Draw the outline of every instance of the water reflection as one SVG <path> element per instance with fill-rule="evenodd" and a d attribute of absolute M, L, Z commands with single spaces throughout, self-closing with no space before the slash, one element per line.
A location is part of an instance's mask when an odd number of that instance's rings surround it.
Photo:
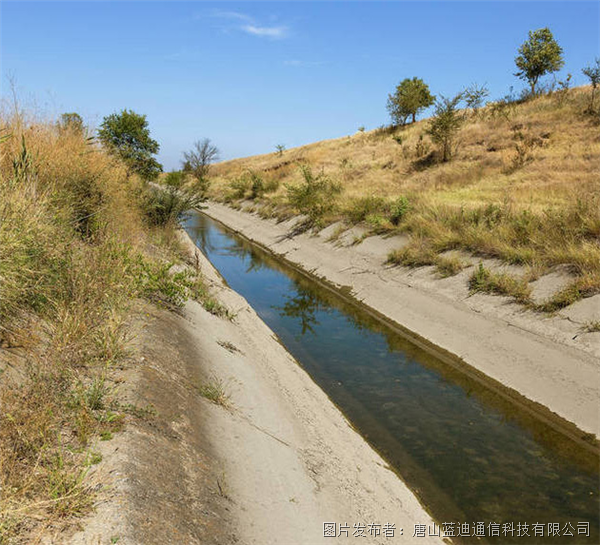
<path fill-rule="evenodd" d="M 311 376 L 328 394 L 365 438 L 383 455 L 440 521 L 502 523 L 515 522 L 565 523 L 590 522 L 590 538 L 581 535 L 568 538 L 568 543 L 598 543 L 598 458 L 597 451 L 567 437 L 501 392 L 456 367 L 438 359 L 360 308 L 291 269 L 279 260 L 224 230 L 221 226 L 198 214 L 187 223 L 187 230 L 231 286 L 244 296 Z M 545 533 L 544 538 L 520 537 L 517 542 L 563 543 L 563 537 L 548 538 Z M 463 536 L 459 541 L 482 543 Z"/>
<path fill-rule="evenodd" d="M 284 306 L 273 306 L 273 308 L 279 311 L 281 317 L 293 318 L 299 320 L 301 327 L 301 336 L 308 332 L 315 334 L 315 329 L 319 324 L 316 314 L 325 310 L 325 307 L 319 297 L 314 293 L 295 291 L 294 295 L 287 296 Z"/>

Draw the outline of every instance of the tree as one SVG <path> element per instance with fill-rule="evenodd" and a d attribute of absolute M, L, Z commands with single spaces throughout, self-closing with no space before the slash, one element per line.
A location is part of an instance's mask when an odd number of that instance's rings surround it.
<path fill-rule="evenodd" d="M 442 97 L 436 101 L 434 118 L 433 116 L 430 126 L 427 132 L 435 143 L 439 145 L 442 155 L 442 162 L 450 161 L 454 152 L 454 145 L 456 137 L 461 127 L 465 120 L 465 116 L 459 112 L 458 106 L 463 98 L 463 93 L 459 93 L 453 99 Z"/>
<path fill-rule="evenodd" d="M 533 31 L 529 31 L 529 37 L 527 41 L 522 44 L 518 51 L 518 56 L 514 59 L 519 71 L 514 75 L 528 82 L 531 88 L 531 94 L 536 94 L 536 86 L 540 77 L 546 74 L 558 71 L 563 67 L 564 61 L 562 56 L 563 51 L 554 38 L 549 28 L 544 28 Z"/>
<path fill-rule="evenodd" d="M 469 87 L 464 90 L 464 96 L 466 107 L 472 109 L 475 115 L 479 109 L 483 104 L 484 99 L 489 95 L 489 91 L 485 85 L 479 87 L 477 84 L 473 84 Z"/>
<path fill-rule="evenodd" d="M 432 105 L 436 98 L 430 93 L 428 85 L 420 78 L 405 78 L 396 88 L 394 95 L 388 95 L 387 108 L 390 115 L 395 125 L 404 125 L 411 115 L 413 124 L 416 119 L 416 115 L 422 110 Z"/>
<path fill-rule="evenodd" d="M 57 124 L 60 132 L 63 133 L 70 132 L 70 133 L 82 135 L 84 130 L 83 119 L 78 113 L 72 112 L 70 113 L 63 113 L 60 118 Z"/>
<path fill-rule="evenodd" d="M 596 89 L 600 83 L 600 58 L 596 58 L 595 65 L 588 66 L 582 69 L 583 74 L 589 79 L 592 86 L 592 91 L 590 101 L 589 111 L 593 113 L 594 107 L 594 101 Z"/>
<path fill-rule="evenodd" d="M 208 189 L 210 183 L 208 179 L 208 175 L 211 163 L 219 159 L 219 149 L 211 143 L 210 139 L 205 138 L 202 140 L 195 142 L 192 149 L 188 152 L 184 152 L 183 171 L 190 174 L 196 179 L 198 188 L 201 194 L 205 195 Z"/>
<path fill-rule="evenodd" d="M 159 150 L 159 144 L 150 137 L 146 115 L 140 115 L 131 110 L 124 109 L 119 113 L 114 113 L 104 118 L 98 133 L 101 142 L 109 151 L 122 159 L 127 166 L 130 173 L 134 172 L 140 175 L 143 179 L 148 180 L 156 179 L 158 175 L 162 170 L 162 165 L 153 157 Z"/>

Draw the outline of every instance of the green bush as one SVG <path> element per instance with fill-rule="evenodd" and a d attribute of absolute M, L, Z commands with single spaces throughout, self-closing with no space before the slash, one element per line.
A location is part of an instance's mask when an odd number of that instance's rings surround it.
<path fill-rule="evenodd" d="M 185 179 L 183 171 L 170 171 L 166 176 L 163 183 L 168 186 L 173 187 L 178 189 L 182 187 Z"/>
<path fill-rule="evenodd" d="M 465 115 L 459 111 L 458 107 L 463 98 L 463 94 L 460 93 L 450 99 L 442 96 L 436 101 L 434 115 L 430 121 L 430 125 L 427 131 L 433 141 L 438 145 L 442 162 L 450 161 L 457 151 L 457 136 L 461 128 L 465 121 Z"/>
<path fill-rule="evenodd" d="M 226 195 L 226 201 L 229 202 L 236 200 L 244 199 L 251 186 L 250 180 L 249 180 L 244 176 L 240 176 L 242 177 L 231 180 L 229 184 L 229 189 Z"/>
<path fill-rule="evenodd" d="M 254 200 L 261 197 L 265 191 L 265 184 L 263 180 L 260 175 L 250 170 L 249 174 L 251 194 L 251 198 Z"/>
<path fill-rule="evenodd" d="M 203 199 L 190 192 L 185 192 L 170 186 L 166 188 L 158 188 L 147 186 L 143 189 L 140 201 L 141 207 L 147 222 L 151 225 L 160 226 L 164 226 L 170 223 L 175 224 L 187 211 L 200 205 Z"/>
<path fill-rule="evenodd" d="M 303 179 L 302 183 L 298 185 L 286 184 L 287 194 L 289 203 L 301 213 L 307 215 L 311 223 L 317 223 L 327 214 L 332 212 L 336 207 L 335 196 L 341 193 L 342 189 L 340 184 L 332 181 L 323 171 L 316 175 L 312 171 L 309 165 L 302 165 L 300 168 Z"/>
<path fill-rule="evenodd" d="M 410 208 L 409 200 L 404 196 L 400 196 L 391 204 L 390 209 L 390 220 L 393 225 L 398 225 L 405 215 Z"/>

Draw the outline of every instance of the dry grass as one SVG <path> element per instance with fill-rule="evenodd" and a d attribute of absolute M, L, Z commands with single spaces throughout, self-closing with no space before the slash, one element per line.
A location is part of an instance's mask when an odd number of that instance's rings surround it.
<path fill-rule="evenodd" d="M 259 174 L 266 184 L 277 182 L 275 190 L 255 198 L 255 208 L 264 217 L 287 217 L 295 212 L 286 194 L 286 186 L 300 184 L 302 179 L 298 164 L 310 164 L 314 172 L 321 172 L 341 185 L 344 191 L 335 199 L 335 206 L 320 224 L 342 219 L 349 223 L 363 222 L 375 232 L 401 231 L 412 234 L 412 245 L 391 257 L 404 265 L 436 264 L 440 253 L 453 249 L 462 249 L 476 256 L 497 258 L 507 263 L 524 265 L 541 270 L 564 264 L 569 265 L 578 278 L 571 290 L 544 309 L 556 309 L 568 302 L 600 291 L 600 185 L 599 181 L 600 139 L 597 117 L 585 113 L 589 100 L 590 87 L 572 89 L 564 98 L 555 94 L 501 107 L 489 105 L 476 115 L 471 113 L 459 136 L 460 145 L 454 161 L 441 163 L 425 131 L 429 122 L 424 120 L 400 129 L 383 129 L 316 143 L 285 151 L 224 162 L 214 166 L 211 198 L 237 204 L 249 194 L 234 194 L 231 189 L 247 170 Z M 460 266 L 439 262 L 441 274 L 454 273 Z M 408 204 L 400 216 L 392 214 L 400 197 Z"/>
<path fill-rule="evenodd" d="M 122 427 L 127 408 L 120 404 L 113 387 L 114 369 L 125 362 L 130 352 L 128 315 L 136 298 L 141 296 L 173 306 L 181 305 L 188 296 L 208 297 L 197 275 L 190 273 L 171 274 L 168 259 L 174 260 L 175 234 L 168 229 L 150 229 L 143 220 L 139 202 L 141 181 L 128 177 L 122 165 L 79 134 L 60 133 L 54 125 L 24 119 L 21 115 L 1 118 L 0 169 L 0 274 L 2 293 L 0 301 L 0 371 L 3 377 L 0 386 L 0 544 L 35 543 L 46 528 L 66 526 L 91 506 L 94 495 L 86 476 L 89 465 L 100 460 L 92 450 L 95 440 L 108 439 Z"/>

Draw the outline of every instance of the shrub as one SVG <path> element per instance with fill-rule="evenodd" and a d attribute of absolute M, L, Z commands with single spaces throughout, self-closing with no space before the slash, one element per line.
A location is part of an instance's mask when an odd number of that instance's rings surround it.
<path fill-rule="evenodd" d="M 400 196 L 391 204 L 390 209 L 390 220 L 393 225 L 398 225 L 403 218 L 406 214 L 410 207 L 408 199 L 404 196 Z"/>
<path fill-rule="evenodd" d="M 374 196 L 369 196 L 356 199 L 355 198 L 347 211 L 347 214 L 351 222 L 358 223 L 365 220 L 369 215 L 374 214 L 383 210 L 385 206 L 385 199 Z"/>
<path fill-rule="evenodd" d="M 435 114 L 431 121 L 428 131 L 433 141 L 439 145 L 443 162 L 450 161 L 456 150 L 455 140 L 458 133 L 465 120 L 463 115 L 458 110 L 458 106 L 463 97 L 462 92 L 451 99 L 442 97 L 436 102 L 435 110 Z"/>
<path fill-rule="evenodd" d="M 481 86 L 474 84 L 469 87 L 465 89 L 464 94 L 465 101 L 467 108 L 471 108 L 476 116 L 479 110 L 483 106 L 483 102 L 485 98 L 489 95 L 489 91 L 485 85 Z"/>
<path fill-rule="evenodd" d="M 431 147 L 429 142 L 425 140 L 423 134 L 420 134 L 417 142 L 415 146 L 415 154 L 418 159 L 421 159 L 429 154 L 431 150 Z"/>
<path fill-rule="evenodd" d="M 244 199 L 246 194 L 250 189 L 251 185 L 249 180 L 245 176 L 241 176 L 241 177 L 231 180 L 229 184 L 229 189 L 226 195 L 226 201 L 230 202 L 236 200 Z"/>
<path fill-rule="evenodd" d="M 321 218 L 332 211 L 336 207 L 335 198 L 342 190 L 341 185 L 332 181 L 323 171 L 316 175 L 312 171 L 309 165 L 302 165 L 300 169 L 303 179 L 302 183 L 298 185 L 286 184 L 287 194 L 289 203 L 301 213 L 307 215 L 311 223 L 318 223 Z"/>
<path fill-rule="evenodd" d="M 515 142 L 515 149 L 516 153 L 512 160 L 508 173 L 514 172 L 522 167 L 533 159 L 533 155 L 532 153 L 535 148 L 541 146 L 542 142 L 541 138 L 536 137 L 525 131 L 523 131 L 521 126 L 515 126 L 513 129 L 513 139 Z"/>
<path fill-rule="evenodd" d="M 141 208 L 149 224 L 156 226 L 164 226 L 170 224 L 175 224 L 190 209 L 200 206 L 202 198 L 190 192 L 185 192 L 170 186 L 164 189 L 147 186 L 142 191 L 140 200 Z"/>
<path fill-rule="evenodd" d="M 259 198 L 264 194 L 265 190 L 265 185 L 260 175 L 252 171 L 249 171 L 250 184 L 251 192 L 251 197 L 253 200 Z"/>
<path fill-rule="evenodd" d="M 182 187 L 185 179 L 183 171 L 171 171 L 165 176 L 163 184 L 168 186 L 173 187 L 178 189 Z"/>
<path fill-rule="evenodd" d="M 600 58 L 596 58 L 595 63 L 582 69 L 582 73 L 588 78 L 592 86 L 592 91 L 590 97 L 590 101 L 588 109 L 588 112 L 593 113 L 594 111 L 594 101 L 597 88 L 600 83 Z"/>

